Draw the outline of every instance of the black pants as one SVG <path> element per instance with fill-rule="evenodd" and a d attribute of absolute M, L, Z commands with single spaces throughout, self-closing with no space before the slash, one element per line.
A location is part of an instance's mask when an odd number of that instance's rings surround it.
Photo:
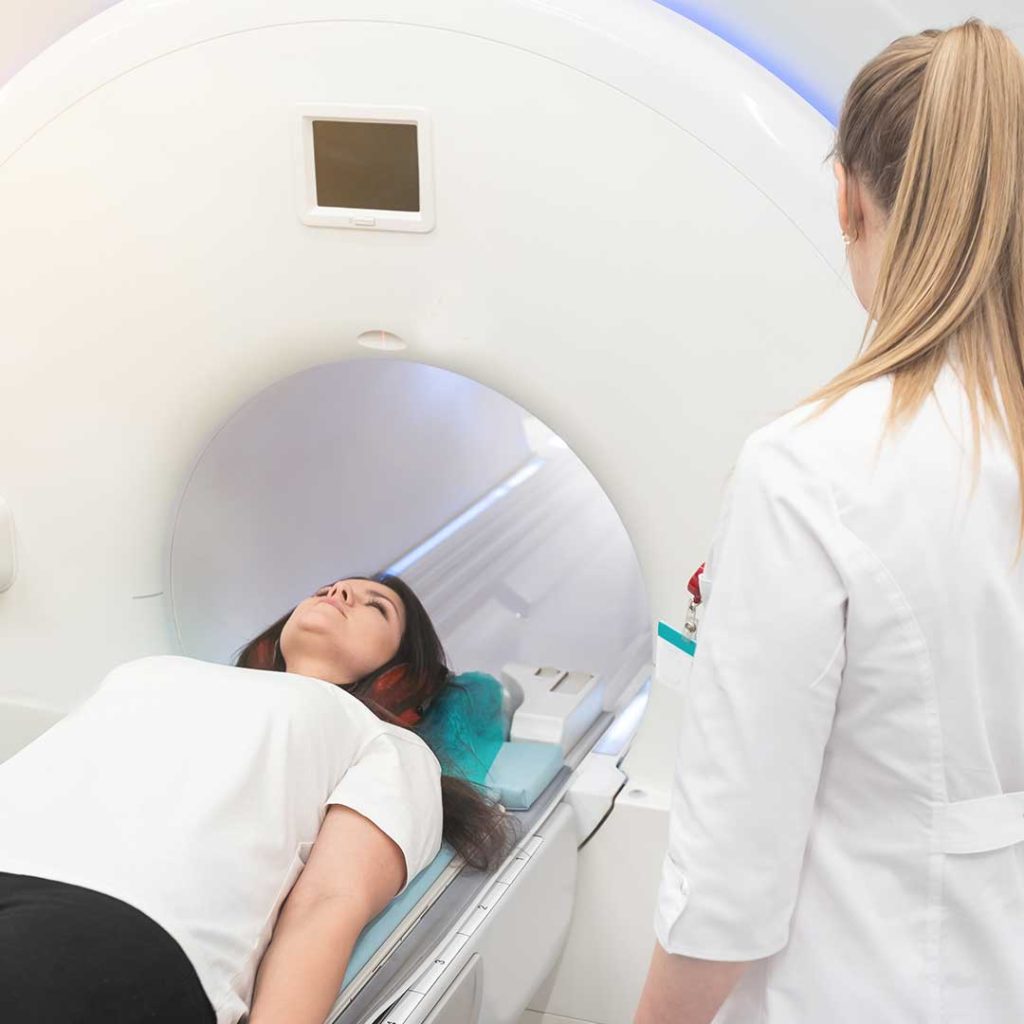
<path fill-rule="evenodd" d="M 86 888 L 31 876 L 0 872 L 0 1022 L 7 1024 L 215 1024 L 215 1014 L 193 966 L 175 939 L 153 920 L 125 902 Z"/>

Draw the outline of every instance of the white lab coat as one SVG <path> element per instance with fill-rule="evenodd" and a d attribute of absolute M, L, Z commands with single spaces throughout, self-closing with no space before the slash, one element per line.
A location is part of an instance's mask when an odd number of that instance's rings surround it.
<path fill-rule="evenodd" d="M 717 1016 L 715 1024 L 1020 1024 L 1024 1019 L 1024 560 L 1015 563 L 1019 524 L 1018 478 L 1006 444 L 994 430 L 983 435 L 978 476 L 972 493 L 971 435 L 963 388 L 949 367 L 913 423 L 878 446 L 892 388 L 887 378 L 857 389 L 816 420 L 793 412 L 749 438 L 735 469 L 704 577 L 706 600 L 680 741 L 667 854 L 656 917 L 657 937 L 667 951 L 706 959 L 757 960 Z"/>

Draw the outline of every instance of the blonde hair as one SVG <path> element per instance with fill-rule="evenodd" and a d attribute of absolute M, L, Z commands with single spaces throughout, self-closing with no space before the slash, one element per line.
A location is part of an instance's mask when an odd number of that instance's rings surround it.
<path fill-rule="evenodd" d="M 896 40 L 858 72 L 844 101 L 834 154 L 849 175 L 866 188 L 888 218 L 885 247 L 870 313 L 875 323 L 854 363 L 808 399 L 825 408 L 859 385 L 890 373 L 894 377 L 888 429 L 910 418 L 926 400 L 945 362 L 956 361 L 969 398 L 977 468 L 983 419 L 996 424 L 1008 441 L 1024 491 L 1024 59 L 1005 34 L 974 19 L 946 31 L 930 31 Z M 859 210 L 850 209 L 854 228 L 859 227 Z M 1021 537 L 1024 544 L 1024 506 L 1021 502 Z"/>

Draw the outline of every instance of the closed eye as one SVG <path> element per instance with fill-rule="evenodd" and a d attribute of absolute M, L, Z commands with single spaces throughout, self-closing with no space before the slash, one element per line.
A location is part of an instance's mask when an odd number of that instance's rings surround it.
<path fill-rule="evenodd" d="M 370 600 L 368 603 L 379 610 L 381 614 L 386 620 L 387 614 L 385 606 L 381 601 Z"/>

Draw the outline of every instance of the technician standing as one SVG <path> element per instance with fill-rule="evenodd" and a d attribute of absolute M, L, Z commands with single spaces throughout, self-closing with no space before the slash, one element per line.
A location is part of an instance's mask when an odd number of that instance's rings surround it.
<path fill-rule="evenodd" d="M 836 146 L 839 212 L 857 294 L 876 322 L 860 357 L 805 405 L 750 437 L 739 458 L 705 573 L 706 606 L 680 742 L 669 841 L 656 919 L 657 945 L 636 1021 L 651 1024 L 1018 1024 L 1024 1020 L 1024 574 L 1021 482 L 1024 471 L 1024 60 L 1003 33 L 975 21 L 946 30 L 896 40 L 857 75 L 844 102 Z"/>

